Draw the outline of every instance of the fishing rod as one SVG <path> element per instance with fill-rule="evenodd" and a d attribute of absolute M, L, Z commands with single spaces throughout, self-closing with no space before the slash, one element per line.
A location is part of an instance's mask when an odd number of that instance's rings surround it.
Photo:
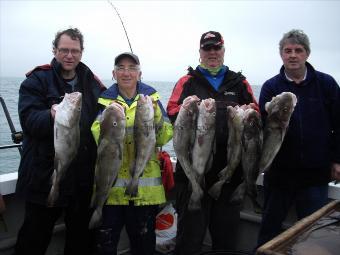
<path fill-rule="evenodd" d="M 133 52 L 132 47 L 130 41 L 125 27 L 121 17 L 117 9 L 112 3 L 110 0 L 107 0 L 110 5 L 112 6 L 119 18 L 123 27 L 128 43 L 131 51 L 132 54 Z"/>

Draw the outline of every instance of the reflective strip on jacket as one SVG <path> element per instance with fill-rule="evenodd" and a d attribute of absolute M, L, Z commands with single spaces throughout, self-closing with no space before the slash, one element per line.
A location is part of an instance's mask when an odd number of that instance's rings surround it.
<path fill-rule="evenodd" d="M 99 104 L 105 107 L 115 101 L 124 106 L 126 117 L 126 134 L 124 140 L 123 158 L 121 167 L 119 171 L 117 180 L 111 189 L 106 204 L 111 205 L 128 205 L 130 201 L 134 201 L 134 205 L 146 205 L 161 204 L 166 202 L 165 193 L 163 188 L 160 168 L 160 164 L 157 158 L 156 149 L 145 168 L 143 174 L 140 178 L 138 188 L 138 196 L 133 198 L 125 195 L 125 189 L 131 177 L 130 172 L 130 165 L 135 161 L 134 148 L 134 140 L 133 136 L 134 128 L 134 122 L 137 103 L 139 96 L 138 94 L 132 103 L 129 107 L 122 97 L 117 93 L 110 93 L 110 90 L 118 90 L 114 85 L 108 89 L 109 93 L 104 93 L 104 97 L 101 96 L 98 101 Z M 157 147 L 162 146 L 168 142 L 172 138 L 173 132 L 172 126 L 169 121 L 165 112 L 159 100 L 159 94 L 153 89 L 150 95 L 157 104 L 155 111 L 155 115 L 156 145 Z M 100 130 L 99 115 L 93 124 L 91 129 L 96 142 L 98 143 Z M 143 88 L 152 88 L 147 85 L 139 83 L 138 90 L 139 94 L 147 94 Z"/>

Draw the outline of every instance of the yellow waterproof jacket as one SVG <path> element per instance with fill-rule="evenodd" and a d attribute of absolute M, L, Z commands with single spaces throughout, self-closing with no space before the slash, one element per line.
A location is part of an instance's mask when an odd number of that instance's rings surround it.
<path fill-rule="evenodd" d="M 127 185 L 131 177 L 129 170 L 135 160 L 134 127 L 133 129 L 137 102 L 140 94 L 148 95 L 152 97 L 156 104 L 155 114 L 156 146 L 159 147 L 164 145 L 172 138 L 173 132 L 172 126 L 160 101 L 159 102 L 160 97 L 157 91 L 150 86 L 140 82 L 137 83 L 137 95 L 130 107 L 119 94 L 117 84 L 112 85 L 109 89 L 102 93 L 98 101 L 99 104 L 105 107 L 115 101 L 119 103 L 125 107 L 126 121 L 126 134 L 124 139 L 123 158 L 121 167 L 119 171 L 117 180 L 110 191 L 106 204 L 111 205 L 128 205 L 130 201 L 134 201 L 134 205 L 150 205 L 161 204 L 166 202 L 165 194 L 161 177 L 160 164 L 157 158 L 156 149 L 151 158 L 148 162 L 139 181 L 137 197 L 131 197 L 124 194 Z M 92 125 L 91 130 L 96 141 L 98 143 L 100 131 L 99 114 L 96 121 Z"/>

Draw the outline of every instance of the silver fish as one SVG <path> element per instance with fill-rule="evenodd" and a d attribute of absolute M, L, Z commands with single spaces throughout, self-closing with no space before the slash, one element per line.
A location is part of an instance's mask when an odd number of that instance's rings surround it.
<path fill-rule="evenodd" d="M 219 197 L 224 183 L 229 182 L 234 172 L 238 166 L 241 160 L 241 155 L 242 149 L 241 142 L 243 130 L 243 123 L 244 111 L 241 107 L 237 106 L 233 107 L 228 105 L 227 109 L 228 127 L 229 136 L 228 134 L 227 151 L 227 166 L 219 172 L 218 177 L 219 175 L 219 180 L 210 188 L 208 192 L 216 201 Z"/>
<path fill-rule="evenodd" d="M 265 108 L 268 114 L 265 124 L 264 128 L 263 137 L 263 147 L 259 164 L 260 174 L 268 170 L 273 160 L 277 154 L 281 146 L 289 124 L 290 118 L 294 110 L 297 100 L 296 96 L 290 92 L 284 92 L 274 97 L 273 97 L 271 101 L 265 104 Z"/>
<path fill-rule="evenodd" d="M 203 196 L 203 191 L 197 181 L 196 176 L 192 167 L 192 158 L 191 156 L 192 148 L 195 138 L 195 133 L 197 122 L 198 109 L 197 102 L 199 101 L 198 97 L 190 96 L 184 100 L 174 124 L 173 145 L 178 161 L 183 169 L 184 172 L 188 178 L 192 189 L 195 194 L 199 197 Z"/>
<path fill-rule="evenodd" d="M 208 162 L 212 159 L 212 152 L 213 144 L 215 136 L 215 125 L 216 109 L 215 100 L 211 98 L 203 100 L 202 101 L 199 106 L 199 110 L 197 120 L 197 127 L 196 131 L 195 140 L 192 151 L 192 167 L 196 177 L 197 182 L 203 190 L 204 187 L 204 174 L 209 170 L 209 166 Z M 189 210 L 199 210 L 201 207 L 201 197 L 204 194 L 197 189 L 193 189 L 189 202 L 188 207 Z"/>
<path fill-rule="evenodd" d="M 53 207 L 59 195 L 59 184 L 64 175 L 77 153 L 80 140 L 80 131 L 79 124 L 81 112 L 82 98 L 82 94 L 79 92 L 74 92 L 69 94 L 66 93 L 61 103 L 56 106 L 56 110 L 54 122 L 54 147 L 55 151 L 54 166 L 54 171 L 51 178 L 52 182 L 52 186 L 48 197 L 47 206 Z"/>
<path fill-rule="evenodd" d="M 132 197 L 136 197 L 138 193 L 138 187 L 139 179 L 142 175 L 147 163 L 150 159 L 155 150 L 156 138 L 154 123 L 154 110 L 152 101 L 151 97 L 147 95 L 145 96 L 141 94 L 137 103 L 137 107 L 135 115 L 134 130 L 135 152 L 135 161 L 131 170 L 131 179 L 128 184 L 125 191 L 125 195 L 129 195 Z"/>
<path fill-rule="evenodd" d="M 254 207 L 254 211 L 259 213 L 262 210 L 256 199 L 257 197 L 256 181 L 258 176 L 259 170 L 259 160 L 261 155 L 263 139 L 262 127 L 262 123 L 260 115 L 256 110 L 249 108 L 245 110 L 244 115 L 243 122 L 244 126 L 242 138 L 242 152 L 241 161 L 243 172 L 243 176 L 244 180 L 236 189 L 232 195 L 230 201 L 233 202 L 238 203 L 243 201 L 246 193 L 250 197 Z"/>
<path fill-rule="evenodd" d="M 123 155 L 123 144 L 125 135 L 126 119 L 124 109 L 119 103 L 112 103 L 104 110 L 100 118 L 100 133 L 98 143 L 95 176 L 95 190 L 93 195 L 91 204 L 95 209 L 89 224 L 89 228 L 91 229 L 100 225 L 102 214 L 102 209 L 107 199 L 110 190 L 117 178 L 119 170 L 121 166 Z"/>

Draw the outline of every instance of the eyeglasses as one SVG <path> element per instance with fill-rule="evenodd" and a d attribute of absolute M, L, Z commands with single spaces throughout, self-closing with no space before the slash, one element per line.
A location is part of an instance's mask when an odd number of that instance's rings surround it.
<path fill-rule="evenodd" d="M 207 51 L 209 51 L 213 49 L 213 50 L 218 51 L 222 49 L 222 46 L 220 45 L 207 45 L 203 47 L 202 46 L 202 50 Z"/>
<path fill-rule="evenodd" d="M 128 67 L 120 66 L 116 66 L 115 69 L 116 72 L 121 74 L 125 72 L 126 71 L 127 71 L 132 74 L 134 74 L 138 72 L 140 70 L 139 67 L 135 66 Z"/>
<path fill-rule="evenodd" d="M 63 55 L 68 55 L 71 51 L 71 55 L 75 57 L 80 55 L 81 54 L 81 50 L 77 49 L 60 48 L 56 49 L 59 50 L 57 51 Z"/>

